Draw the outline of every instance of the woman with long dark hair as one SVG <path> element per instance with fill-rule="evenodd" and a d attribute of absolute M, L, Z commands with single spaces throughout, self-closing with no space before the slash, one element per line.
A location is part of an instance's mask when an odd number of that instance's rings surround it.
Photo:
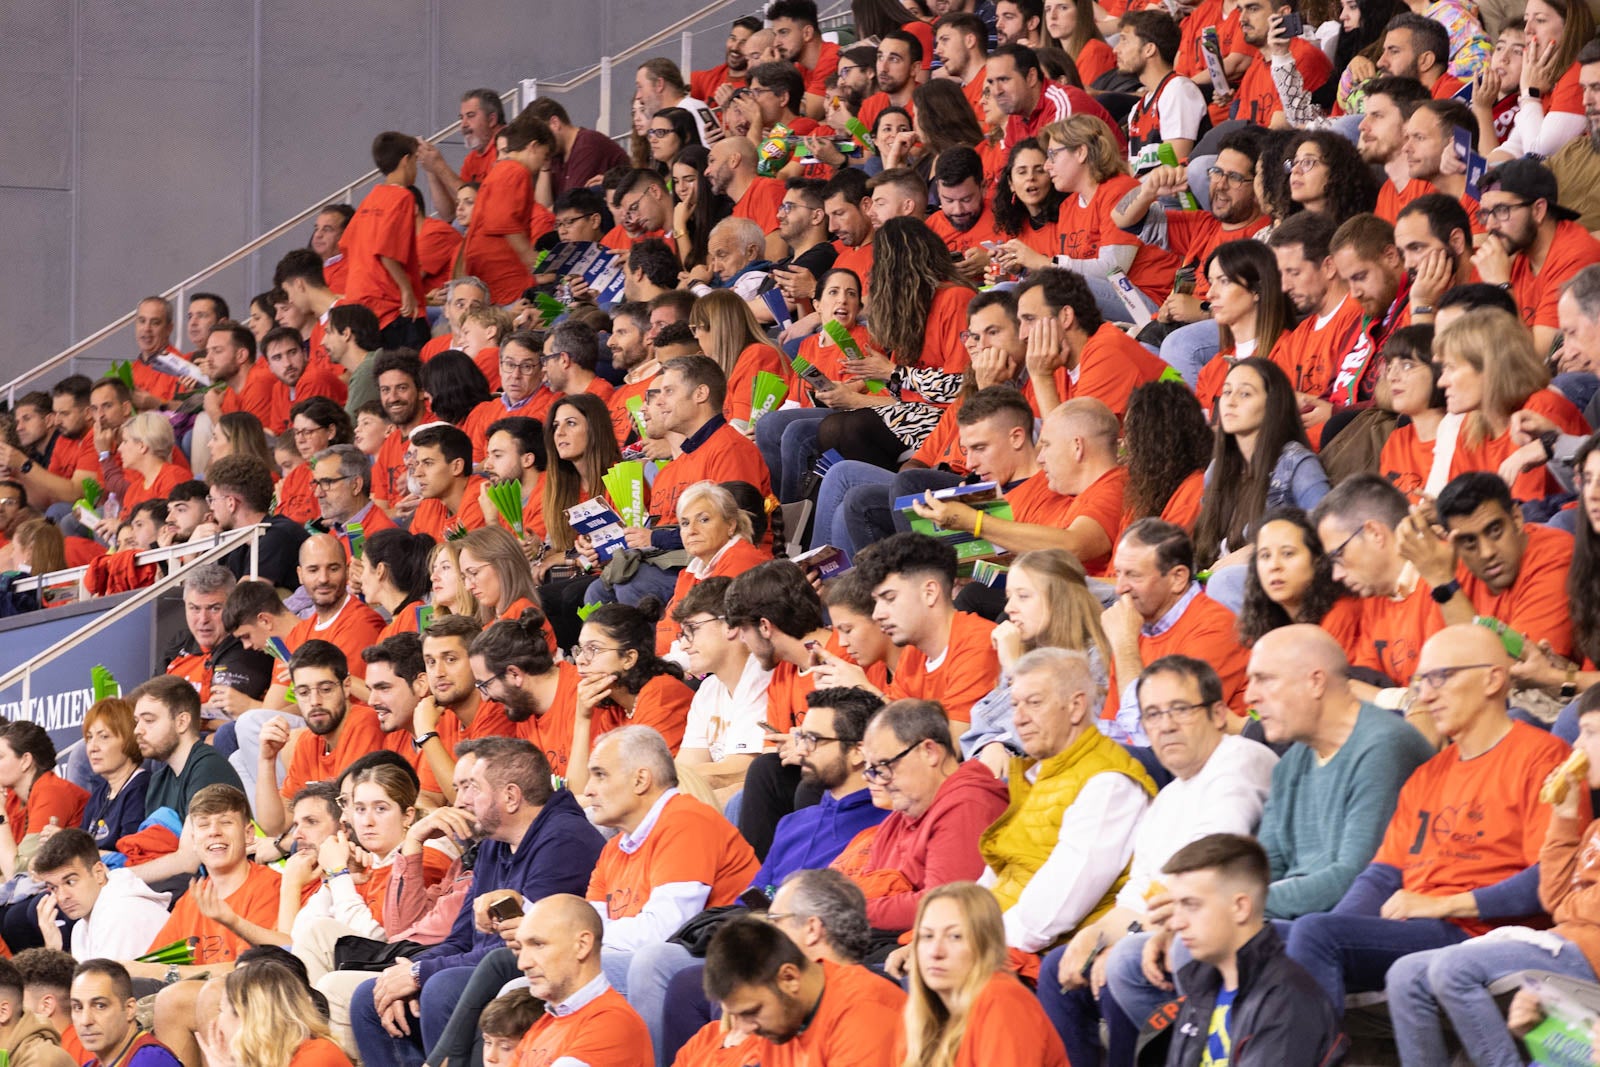
<path fill-rule="evenodd" d="M 1382 447 L 1379 472 L 1414 503 L 1423 492 L 1436 497 L 1448 476 L 1430 490 L 1425 488 L 1430 477 L 1439 431 L 1447 414 L 1447 400 L 1440 384 L 1441 364 L 1432 359 L 1433 326 L 1425 324 L 1402 327 L 1390 334 L 1380 353 L 1390 394 L 1389 409 L 1405 418 L 1390 434 Z"/>
<path fill-rule="evenodd" d="M 304 523 L 319 517 L 320 509 L 312 483 L 312 456 L 334 445 L 349 444 L 353 441 L 353 424 L 343 406 L 324 396 L 311 396 L 297 403 L 292 407 L 289 431 L 300 461 L 281 481 L 277 491 L 278 513 L 298 523 Z"/>
<path fill-rule="evenodd" d="M 490 382 L 474 360 L 460 351 L 448 350 L 435 356 L 423 365 L 421 386 L 436 420 L 459 426 L 465 423 L 476 407 L 492 398 Z"/>
<path fill-rule="evenodd" d="M 676 200 L 673 212 L 673 228 L 675 233 L 687 235 L 677 239 L 677 252 L 685 270 L 693 271 L 697 268 L 706 268 L 707 245 L 712 228 L 731 213 L 732 203 L 726 197 L 715 193 L 705 175 L 709 161 L 709 151 L 698 144 L 691 144 L 679 152 L 670 165 L 672 191 Z"/>
<path fill-rule="evenodd" d="M 1090 87 L 1101 75 L 1117 68 L 1115 53 L 1096 23 L 1094 0 L 1045 0 L 1043 7 L 1043 28 L 1047 41 L 1073 58 L 1084 87 Z"/>
<path fill-rule="evenodd" d="M 1296 395 L 1283 370 L 1266 358 L 1252 357 L 1237 362 L 1226 376 L 1213 418 L 1215 429 L 1213 459 L 1206 473 L 1206 489 L 1195 534 L 1196 564 L 1203 569 L 1218 563 L 1244 563 L 1252 530 L 1268 510 L 1288 503 L 1309 510 L 1328 492 L 1328 480 L 1319 460 L 1311 450 L 1299 414 Z"/>
<path fill-rule="evenodd" d="M 679 107 L 665 107 L 650 118 L 645 133 L 654 169 L 664 175 L 668 174 L 671 162 L 687 147 L 700 145 L 700 141 L 693 117 L 686 109 Z"/>
<path fill-rule="evenodd" d="M 1212 315 L 1218 329 L 1219 351 L 1200 371 L 1194 391 L 1205 411 L 1214 412 L 1216 399 L 1229 370 L 1238 360 L 1255 356 L 1267 357 L 1291 325 L 1291 309 L 1283 289 L 1274 253 L 1262 241 L 1245 239 L 1220 244 L 1205 264 Z"/>
<path fill-rule="evenodd" d="M 769 339 L 745 301 L 730 289 L 715 290 L 696 300 L 689 317 L 689 327 L 699 341 L 702 351 L 723 369 L 727 384 L 723 414 L 728 421 L 747 431 L 753 415 L 753 384 L 758 373 L 766 372 L 785 380 L 790 398 L 799 400 L 799 386 L 791 365 L 780 348 Z"/>
<path fill-rule="evenodd" d="M 952 78 L 930 80 L 915 88 L 912 95 L 913 130 L 926 147 L 931 161 L 935 164 L 939 155 L 952 147 L 974 147 L 983 139 L 983 131 L 963 90 Z"/>
<path fill-rule="evenodd" d="M 1373 210 L 1377 202 L 1378 184 L 1371 169 L 1361 157 L 1357 148 L 1347 137 L 1330 130 L 1305 130 L 1295 135 L 1287 147 L 1284 167 L 1287 174 L 1291 214 L 1306 210 L 1322 213 L 1339 222 Z"/>
<path fill-rule="evenodd" d="M 861 170 L 870 178 L 885 170 L 903 166 L 916 167 L 921 175 L 926 178 L 928 171 L 925 158 L 915 144 L 914 125 L 910 114 L 904 107 L 890 106 L 883 109 L 876 117 L 870 132 L 876 152 L 864 161 Z"/>
<path fill-rule="evenodd" d="M 1358 114 L 1364 110 L 1364 83 L 1379 74 L 1376 64 L 1381 54 L 1386 26 L 1395 13 L 1398 0 L 1340 0 L 1338 19 L 1341 27 L 1333 60 L 1333 69 L 1341 73 L 1335 98 L 1346 114 Z"/>
<path fill-rule="evenodd" d="M 1035 138 L 1025 138 L 1014 145 L 997 182 L 992 207 L 996 230 L 1007 239 L 1003 247 L 994 253 L 991 270 L 996 280 L 1005 275 L 1015 275 L 1021 268 L 1036 269 L 1050 266 L 1059 252 L 1058 219 L 1064 196 L 1052 183 L 1047 167 L 1045 151 Z"/>
<path fill-rule="evenodd" d="M 1524 12 L 1526 44 L 1523 72 L 1522 106 L 1509 137 L 1490 155 L 1494 163 L 1531 154 L 1545 158 L 1585 132 L 1583 93 L 1579 80 L 1580 65 L 1575 61 L 1580 50 L 1596 37 L 1596 23 L 1590 6 L 1577 0 L 1527 0 Z M 1546 48 L 1553 51 L 1548 62 L 1538 61 Z M 1539 90 L 1538 99 L 1533 99 L 1533 90 Z"/>
<path fill-rule="evenodd" d="M 366 539 L 359 591 L 368 605 L 383 611 L 391 619 L 379 634 L 379 641 L 398 633 L 420 631 L 415 609 L 424 604 L 429 595 L 432 579 L 427 561 L 436 544 L 430 534 L 423 533 L 413 534 L 397 528 L 380 530 Z"/>
<path fill-rule="evenodd" d="M 1237 617 L 1237 631 L 1241 643 L 1250 647 L 1268 631 L 1287 625 L 1304 623 L 1323 626 L 1345 648 L 1353 647 L 1359 620 L 1359 603 L 1333 576 L 1333 564 L 1305 511 L 1294 507 L 1279 507 L 1266 512 L 1252 540 L 1253 557 L 1245 569 L 1244 603 Z"/>
<path fill-rule="evenodd" d="M 575 718 L 568 772 L 568 788 L 580 795 L 587 782 L 587 764 L 593 741 L 611 729 L 629 725 L 650 726 L 658 731 L 675 754 L 682 740 L 693 693 L 684 682 L 681 667 L 655 654 L 656 625 L 663 605 L 648 595 L 636 607 L 618 603 L 600 605 L 584 620 L 577 645 L 568 652 L 579 674 Z"/>
<path fill-rule="evenodd" d="M 602 476 L 622 459 L 610 415 L 603 401 L 589 393 L 561 397 L 552 407 L 545 426 L 548 465 L 543 482 L 541 498 L 545 527 L 546 556 L 534 568 L 539 598 L 545 614 L 563 647 L 577 639 L 579 622 L 576 613 L 593 578 L 592 573 L 570 569 L 580 565 L 579 538 L 566 515 L 569 508 L 605 493 Z"/>
<path fill-rule="evenodd" d="M 837 449 L 844 458 L 862 460 L 895 470 L 900 454 L 916 447 L 935 429 L 945 407 L 957 397 L 969 359 L 963 340 L 967 304 L 975 293 L 970 282 L 958 271 L 944 242 L 919 220 L 900 218 L 887 220 L 873 238 L 874 257 L 868 292 L 893 295 L 893 299 L 869 300 L 869 332 L 874 347 L 864 351 L 862 360 L 845 363 L 853 380 L 818 392 L 818 400 L 837 411 L 818 425 L 819 450 Z M 866 393 L 863 381 L 882 380 L 887 386 L 879 393 Z"/>
<path fill-rule="evenodd" d="M 1127 522 L 1153 516 L 1178 525 L 1192 534 L 1200 511 L 1205 472 L 1213 450 L 1213 434 L 1193 393 L 1180 381 L 1159 381 L 1142 384 L 1131 393 L 1123 424 L 1123 437 L 1128 477 L 1125 498 Z"/>

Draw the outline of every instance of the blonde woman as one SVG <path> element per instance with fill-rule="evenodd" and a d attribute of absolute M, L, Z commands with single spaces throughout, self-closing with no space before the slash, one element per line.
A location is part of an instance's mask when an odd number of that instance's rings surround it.
<path fill-rule="evenodd" d="M 1092 115 L 1076 115 L 1044 127 L 1038 138 L 1046 154 L 1046 168 L 1057 191 L 1065 195 L 1057 226 L 1064 265 L 1085 277 L 1105 317 L 1113 321 L 1131 321 L 1131 314 L 1108 277 L 1117 270 L 1123 273 L 1138 291 L 1129 298 L 1143 301 L 1152 315 L 1170 292 L 1179 258 L 1174 253 L 1145 243 L 1115 224 L 1111 212 L 1129 192 L 1139 187 L 1109 125 Z"/>
<path fill-rule="evenodd" d="M 228 974 L 223 984 L 223 994 L 217 1015 L 196 1034 L 208 1067 L 352 1067 L 350 1060 L 330 1038 L 330 1028 L 313 1003 L 306 983 L 289 965 L 269 959 L 252 961 Z"/>
<path fill-rule="evenodd" d="M 703 352 L 717 363 L 727 377 L 727 388 L 723 413 L 726 419 L 744 429 L 749 426 L 753 410 L 752 391 L 756 375 L 763 371 L 782 377 L 788 389 L 787 399 L 799 400 L 800 394 L 792 367 L 779 348 L 768 339 L 746 301 L 730 290 L 716 290 L 697 300 L 691 310 L 688 325 L 699 341 Z"/>
<path fill-rule="evenodd" d="M 459 541 L 459 565 L 462 582 L 478 604 L 477 619 L 484 627 L 499 619 L 518 619 L 527 608 L 537 606 L 539 601 L 531 566 L 514 535 L 499 526 L 487 526 L 473 531 Z"/>
<path fill-rule="evenodd" d="M 476 617 L 478 613 L 477 601 L 463 580 L 459 564 L 460 542 L 445 541 L 435 544 L 428 557 L 431 597 L 431 603 L 436 614 L 454 614 Z"/>
<path fill-rule="evenodd" d="M 756 546 L 751 517 L 742 510 L 729 490 L 712 481 L 702 481 L 684 489 L 677 504 L 678 526 L 690 562 L 679 573 L 672 597 L 657 627 L 657 655 L 666 655 L 681 631 L 681 625 L 672 619 L 673 609 L 699 581 L 716 576 L 734 578 L 760 563 L 772 560 L 771 553 Z"/>
<path fill-rule="evenodd" d="M 173 487 L 190 477 L 185 470 L 170 461 L 176 441 L 172 425 L 165 416 L 157 412 L 142 412 L 123 425 L 117 452 L 128 484 L 122 498 L 122 514 L 131 516 L 134 508 L 145 501 L 165 499 Z"/>
<path fill-rule="evenodd" d="M 1522 473 L 1519 463 L 1508 463 L 1517 447 L 1509 430 L 1513 414 L 1531 415 L 1542 429 L 1546 423 L 1566 434 L 1587 436 L 1590 430 L 1577 408 L 1550 384 L 1550 373 L 1535 351 L 1531 335 L 1522 322 L 1501 309 L 1483 308 L 1467 312 L 1434 337 L 1433 358 L 1440 364 L 1439 385 L 1445 396 L 1447 413 L 1435 438 L 1435 449 L 1454 447 L 1449 469 L 1451 477 L 1467 471 L 1495 471 L 1512 483 L 1513 496 L 1520 500 L 1541 498 L 1553 491 L 1542 465 Z"/>
<path fill-rule="evenodd" d="M 899 1067 L 973 1067 L 1000 1063 L 1010 1067 L 1068 1067 L 1063 1044 L 1034 995 L 1006 968 L 1005 932 L 998 903 L 988 890 L 970 882 L 953 882 L 928 891 L 921 900 L 913 930 L 913 943 Z"/>

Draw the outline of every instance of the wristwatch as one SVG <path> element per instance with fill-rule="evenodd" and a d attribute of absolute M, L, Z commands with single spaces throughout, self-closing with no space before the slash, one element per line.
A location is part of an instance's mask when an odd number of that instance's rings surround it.
<path fill-rule="evenodd" d="M 20 474 L 27 474 L 31 472 L 34 467 L 34 463 L 31 459 L 27 459 L 18 469 Z"/>
<path fill-rule="evenodd" d="M 1430 595 L 1435 602 L 1442 605 L 1448 603 L 1461 589 L 1460 582 L 1453 578 L 1448 582 L 1442 585 L 1433 587 L 1430 591 Z"/>
<path fill-rule="evenodd" d="M 434 739 L 439 737 L 438 731 L 430 731 L 413 738 L 414 747 L 418 750 L 422 749 L 430 739 Z"/>
<path fill-rule="evenodd" d="M 1559 698 L 1567 702 L 1573 699 L 1578 695 L 1577 675 L 1578 669 L 1576 664 L 1569 663 L 1566 669 L 1564 681 L 1559 690 Z"/>
<path fill-rule="evenodd" d="M 1537 439 L 1541 446 L 1547 462 L 1554 458 L 1554 450 L 1559 438 L 1559 430 L 1553 429 L 1539 435 Z"/>
<path fill-rule="evenodd" d="M 1536 86 L 1529 86 L 1526 95 L 1533 99 L 1538 100 L 1542 98 L 1543 90 Z"/>

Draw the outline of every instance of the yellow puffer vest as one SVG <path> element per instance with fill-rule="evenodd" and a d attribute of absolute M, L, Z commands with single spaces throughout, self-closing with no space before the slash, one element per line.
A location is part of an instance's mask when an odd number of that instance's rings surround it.
<path fill-rule="evenodd" d="M 1123 774 L 1139 784 L 1150 797 L 1158 791 L 1154 782 L 1137 760 L 1091 724 L 1064 752 L 1042 761 L 1013 757 L 1009 777 L 1010 802 L 1005 812 L 985 832 L 980 840 L 980 852 L 987 865 L 996 872 L 997 881 L 992 890 L 1003 911 L 1013 906 L 1030 880 L 1048 859 L 1059 838 L 1062 818 L 1087 782 L 1097 774 L 1111 772 Z M 1128 875 L 1125 868 L 1082 924 L 1092 922 L 1109 910 Z M 1037 780 L 1030 782 L 1025 773 L 1038 762 Z M 1074 931 L 1064 931 L 1057 943 L 1066 941 Z"/>

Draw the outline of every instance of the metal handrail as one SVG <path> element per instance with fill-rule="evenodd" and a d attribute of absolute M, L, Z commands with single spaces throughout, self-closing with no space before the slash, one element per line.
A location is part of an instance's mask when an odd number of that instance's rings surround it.
<path fill-rule="evenodd" d="M 751 0 L 711 0 L 701 8 L 614 55 L 605 57 L 563 81 L 541 81 L 535 78 L 523 79 L 516 87 L 501 94 L 501 102 L 525 107 L 540 92 L 567 92 L 603 75 L 597 129 L 609 135 L 612 67 L 616 61 L 628 59 L 676 34 L 682 34 L 682 68 L 687 75 L 690 66 L 692 36 L 687 27 L 725 9 Z M 181 309 L 183 295 L 215 274 L 239 262 L 308 221 L 333 203 L 352 203 L 356 189 L 380 177 L 375 168 L 219 260 L 188 277 L 161 294 Z M 129 312 L 1 386 L 8 403 L 14 405 L 19 390 L 67 364 L 133 322 L 138 309 Z M 436 144 L 461 129 L 458 119 L 425 139 Z M 832 19 L 849 8 L 849 0 L 835 0 L 821 18 Z"/>
<path fill-rule="evenodd" d="M 194 554 L 200 545 L 219 543 L 225 532 L 220 531 L 197 542 L 192 541 L 144 550 L 137 554 L 134 561 L 137 566 L 165 562 Z M 13 583 L 12 589 L 16 591 L 29 591 L 76 582 L 85 575 L 88 569 L 86 565 L 49 572 L 20 579 Z M 265 528 L 264 524 L 226 532 L 230 534 Z"/>
<path fill-rule="evenodd" d="M 262 524 L 214 535 L 212 545 L 188 564 L 107 611 L 92 622 L 61 639 L 0 676 L 0 692 L 9 688 L 20 680 L 22 684 L 21 705 L 25 714 L 31 703 L 31 677 L 33 672 L 135 612 L 147 606 L 160 596 L 181 583 L 190 568 L 215 562 L 245 544 L 251 546 L 249 574 L 253 577 L 257 573 L 260 537 L 267 525 Z"/>

